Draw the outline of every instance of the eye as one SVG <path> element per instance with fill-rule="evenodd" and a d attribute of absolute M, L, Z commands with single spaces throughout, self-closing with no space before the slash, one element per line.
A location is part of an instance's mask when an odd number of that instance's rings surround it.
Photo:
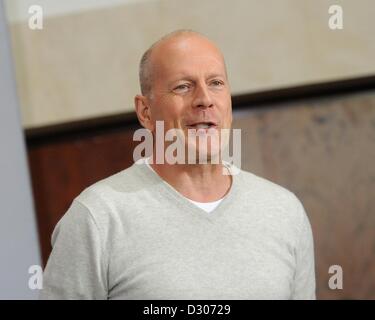
<path fill-rule="evenodd" d="M 190 85 L 186 83 L 184 84 L 179 85 L 173 89 L 175 90 L 173 91 L 183 92 L 187 91 L 188 89 L 189 91 Z"/>
<path fill-rule="evenodd" d="M 223 81 L 215 79 L 216 80 L 214 80 L 210 83 L 215 86 L 220 86 L 224 85 Z"/>

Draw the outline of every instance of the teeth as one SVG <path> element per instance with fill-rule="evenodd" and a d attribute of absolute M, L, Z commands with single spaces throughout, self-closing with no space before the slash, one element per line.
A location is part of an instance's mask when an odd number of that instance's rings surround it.
<path fill-rule="evenodd" d="M 198 129 L 206 129 L 210 127 L 208 124 L 198 124 L 194 126 Z"/>
<path fill-rule="evenodd" d="M 206 123 L 197 123 L 199 124 L 191 125 L 189 126 L 196 129 L 206 129 L 210 128 L 212 124 Z"/>

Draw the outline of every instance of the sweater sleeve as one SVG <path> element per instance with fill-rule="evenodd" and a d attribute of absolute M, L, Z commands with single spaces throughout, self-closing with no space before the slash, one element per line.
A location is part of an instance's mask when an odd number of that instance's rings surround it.
<path fill-rule="evenodd" d="M 297 240 L 295 252 L 296 262 L 296 267 L 294 281 L 294 289 L 291 298 L 295 300 L 316 300 L 316 294 L 315 266 L 314 257 L 314 249 L 312 229 L 306 213 L 303 206 L 299 200 L 297 199 L 298 212 L 301 220 L 299 236 Z"/>
<path fill-rule="evenodd" d="M 43 288 L 40 293 L 39 299 L 107 299 L 107 274 L 105 258 L 100 231 L 91 214 L 88 208 L 78 201 L 74 200 L 70 208 L 58 223 L 53 231 L 51 243 L 53 248 L 44 271 L 43 278 Z"/>

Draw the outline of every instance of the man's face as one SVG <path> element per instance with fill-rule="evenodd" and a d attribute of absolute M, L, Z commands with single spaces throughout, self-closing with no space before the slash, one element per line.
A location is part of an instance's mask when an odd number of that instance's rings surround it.
<path fill-rule="evenodd" d="M 206 39 L 196 36 L 190 36 L 171 39 L 155 48 L 151 56 L 152 72 L 152 96 L 150 103 L 152 121 L 163 120 L 165 132 L 172 128 L 183 130 L 187 148 L 207 154 L 209 158 L 220 151 L 217 146 L 221 143 L 213 139 L 213 143 L 216 147 L 208 148 L 204 145 L 199 145 L 195 139 L 188 144 L 188 129 L 196 129 L 201 134 L 205 135 L 207 128 L 211 128 L 211 132 L 216 130 L 220 133 L 220 129 L 230 129 L 232 121 L 231 94 L 222 55 L 215 46 Z"/>

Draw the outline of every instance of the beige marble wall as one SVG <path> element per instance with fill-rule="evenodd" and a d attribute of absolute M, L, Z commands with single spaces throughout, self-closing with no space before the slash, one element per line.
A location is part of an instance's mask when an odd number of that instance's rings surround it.
<path fill-rule="evenodd" d="M 13 20 L 10 25 L 16 69 L 18 90 L 22 109 L 23 126 L 28 128 L 105 115 L 133 111 L 133 97 L 138 91 L 137 67 L 140 56 L 149 45 L 163 34 L 179 28 L 191 28 L 204 33 L 217 42 L 226 56 L 232 88 L 234 94 L 366 75 L 375 73 L 375 41 L 373 37 L 375 23 L 372 17 L 375 7 L 375 2 L 371 0 L 352 1 L 348 0 L 335 1 L 334 4 L 341 4 L 344 10 L 344 29 L 333 31 L 328 28 L 328 8 L 331 3 L 325 0 L 304 1 L 296 0 L 238 0 L 234 1 L 216 0 L 192 0 L 188 2 L 176 0 L 132 1 L 127 4 L 83 10 L 45 17 L 43 30 L 37 31 L 29 30 L 26 20 Z"/>

